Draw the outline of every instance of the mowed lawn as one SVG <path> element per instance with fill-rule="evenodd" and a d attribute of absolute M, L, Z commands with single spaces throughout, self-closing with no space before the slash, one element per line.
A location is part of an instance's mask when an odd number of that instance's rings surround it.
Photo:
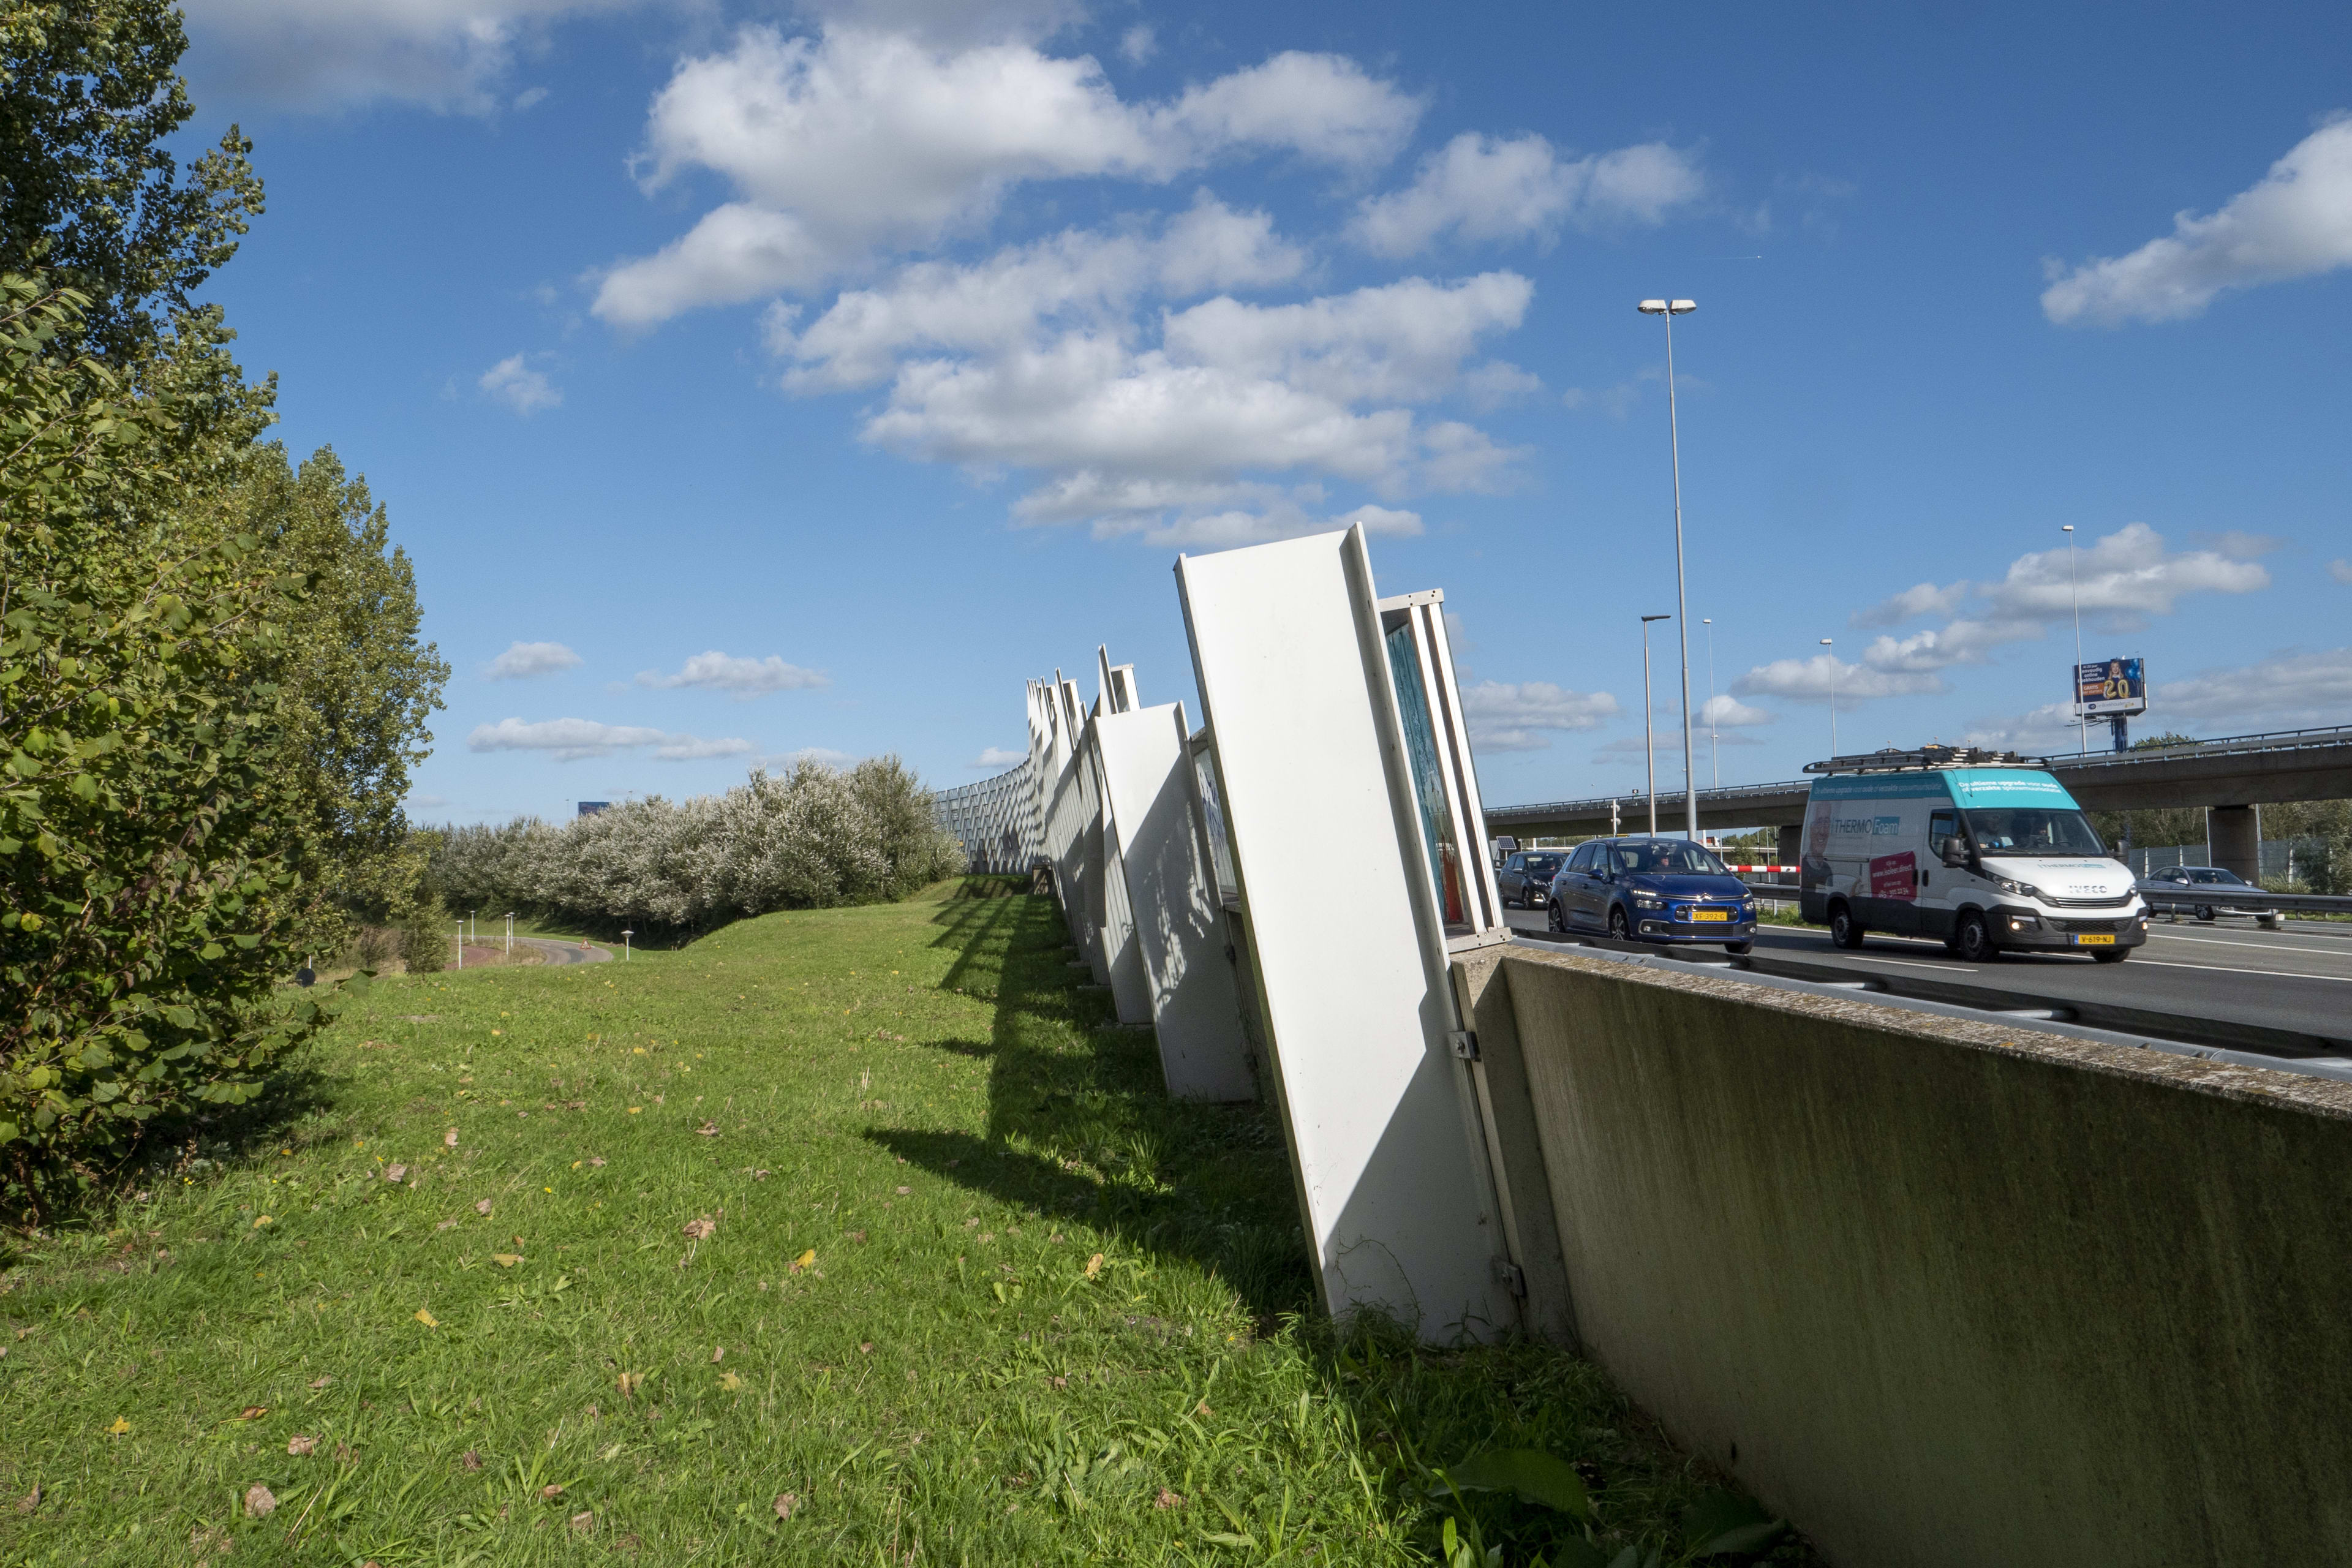
<path fill-rule="evenodd" d="M 1049 902 L 968 885 L 904 904 L 771 916 L 629 962 L 380 980 L 326 1035 L 264 1126 L 209 1129 L 222 1142 L 174 1151 L 93 1228 L 15 1242 L 0 1292 L 0 1563 L 1429 1563 L 1444 1514 L 1425 1468 L 1498 1446 L 1541 1447 L 1573 1461 L 1595 1490 L 1603 1553 L 1639 1539 L 1680 1553 L 1683 1511 L 1707 1489 L 1577 1360 L 1537 1348 L 1431 1352 L 1373 1336 L 1339 1342 L 1317 1321 L 1280 1135 L 1259 1108 L 1173 1105 L 1163 1097 L 1149 1032 L 1109 1028 Z M 1479 1496 L 1480 1542 L 1517 1565 L 1584 1528 L 1504 1493 Z"/>

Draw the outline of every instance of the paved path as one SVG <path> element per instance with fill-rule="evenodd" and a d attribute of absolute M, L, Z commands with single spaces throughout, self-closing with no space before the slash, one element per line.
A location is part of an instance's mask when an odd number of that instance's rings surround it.
<path fill-rule="evenodd" d="M 541 953 L 543 963 L 550 964 L 595 963 L 610 961 L 612 956 L 608 949 L 595 946 L 584 947 L 578 942 L 540 938 L 516 937 L 516 943 L 538 949 Z"/>

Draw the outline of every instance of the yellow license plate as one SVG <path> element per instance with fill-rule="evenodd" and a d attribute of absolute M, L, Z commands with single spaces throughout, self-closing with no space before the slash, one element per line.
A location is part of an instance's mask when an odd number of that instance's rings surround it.
<path fill-rule="evenodd" d="M 2074 936 L 2074 941 L 2077 945 L 2115 945 L 2116 938 L 2111 934 L 2083 934 L 2079 933 Z"/>
<path fill-rule="evenodd" d="M 1724 921 L 1731 919 L 1728 910 L 1694 910 L 1690 918 L 1695 921 Z"/>

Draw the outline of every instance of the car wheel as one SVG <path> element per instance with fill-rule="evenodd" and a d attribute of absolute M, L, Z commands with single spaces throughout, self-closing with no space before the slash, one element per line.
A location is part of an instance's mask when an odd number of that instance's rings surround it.
<path fill-rule="evenodd" d="M 1629 942 L 1633 939 L 1630 922 L 1625 910 L 1622 906 L 1615 906 L 1611 909 L 1609 919 L 1609 933 L 1612 939 L 1620 942 Z"/>
<path fill-rule="evenodd" d="M 1829 924 L 1833 945 L 1841 949 L 1853 950 L 1861 948 L 1867 931 L 1853 917 L 1850 906 L 1840 903 L 1832 906 L 1829 913 Z"/>
<path fill-rule="evenodd" d="M 1744 940 L 1726 943 L 1726 952 L 1735 956 L 1743 956 L 1751 952 L 1754 946 L 1753 940 Z"/>
<path fill-rule="evenodd" d="M 1557 900 L 1547 902 L 1547 929 L 1553 933 L 1565 933 L 1566 930 L 1562 907 Z"/>
<path fill-rule="evenodd" d="M 2193 911 L 2195 919 L 2200 922 L 2211 923 L 2216 918 L 2216 911 L 2214 906 L 2197 906 Z"/>
<path fill-rule="evenodd" d="M 1998 951 L 1989 925 L 1980 912 L 1969 910 L 1961 915 L 1956 928 L 1954 946 L 1958 957 L 1972 963 L 1989 962 L 1997 956 Z"/>
<path fill-rule="evenodd" d="M 2130 956 L 2131 949 L 2118 947 L 2111 949 L 2101 949 L 2094 951 L 2092 955 L 2098 963 L 2111 964 L 2123 962 Z"/>

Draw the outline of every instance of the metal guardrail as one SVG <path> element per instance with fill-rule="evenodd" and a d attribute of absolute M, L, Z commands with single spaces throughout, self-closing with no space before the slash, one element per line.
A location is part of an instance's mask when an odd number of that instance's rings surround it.
<path fill-rule="evenodd" d="M 2250 910 L 2302 913 L 2352 914 L 2352 896 L 2270 892 L 2254 887 L 2231 888 L 2188 885 L 2179 892 L 2139 889 L 2151 910 L 2167 912 L 2190 912 L 2204 908 L 2239 911 Z"/>

